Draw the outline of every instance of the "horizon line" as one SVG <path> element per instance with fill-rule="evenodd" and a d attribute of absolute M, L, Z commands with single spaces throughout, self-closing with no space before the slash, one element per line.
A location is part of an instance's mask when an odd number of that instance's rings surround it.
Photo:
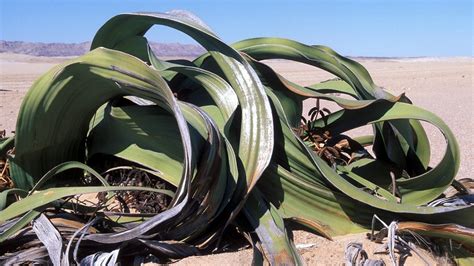
<path fill-rule="evenodd" d="M 464 55 L 442 56 L 424 55 L 408 56 L 384 56 L 362 55 L 342 55 L 349 58 L 372 59 L 428 59 L 433 58 L 431 59 L 466 58 L 474 58 L 473 54 L 468 55 Z M 18 42 L 34 44 L 67 44 L 71 45 L 78 44 L 92 43 L 92 41 L 72 42 L 52 42 L 32 41 L 16 40 L 12 40 L 0 39 L 0 42 Z M 172 42 L 159 42 L 150 40 L 150 43 L 155 44 L 168 44 L 187 45 L 191 45 L 202 48 L 204 50 L 206 49 L 198 43 L 188 43 L 176 41 Z M 70 57 L 75 55 L 67 56 L 46 56 L 36 55 L 25 53 L 4 52 L 0 51 L 0 54 L 7 54 L 7 53 L 11 54 L 28 55 L 38 57 L 52 57 L 52 58 L 56 57 L 60 58 L 61 57 Z M 277 58 L 272 60 L 278 60 Z"/>

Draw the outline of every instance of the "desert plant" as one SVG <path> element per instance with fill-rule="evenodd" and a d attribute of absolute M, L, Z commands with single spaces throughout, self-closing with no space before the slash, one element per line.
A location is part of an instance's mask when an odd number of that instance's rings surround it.
<path fill-rule="evenodd" d="M 195 255 L 214 248 L 231 225 L 247 236 L 255 251 L 255 262 L 265 259 L 274 264 L 300 264 L 301 260 L 287 232 L 287 223 L 298 223 L 325 237 L 364 231 L 370 228 L 374 213 L 386 221 L 406 221 L 405 230 L 418 222 L 430 223 L 414 229 L 423 234 L 423 228 L 437 228 L 430 236 L 452 239 L 461 245 L 459 258 L 467 260 L 472 258 L 474 217 L 473 206 L 468 202 L 462 206 L 426 206 L 453 184 L 465 192 L 470 190 L 454 179 L 459 166 L 459 151 L 454 135 L 442 120 L 428 111 L 413 105 L 405 95 L 395 96 L 374 84 L 368 72 L 359 64 L 323 46 L 309 46 L 291 40 L 276 38 L 258 38 L 241 41 L 230 46 L 221 41 L 202 21 L 186 12 L 122 14 L 112 18 L 96 33 L 89 53 L 55 67 L 35 82 L 23 100 L 14 138 L 0 140 L 1 155 L 15 186 L 0 193 L 0 247 L 3 263 L 50 260 L 55 264 L 75 262 L 111 262 L 152 254 L 164 261 Z M 168 26 L 187 34 L 203 46 L 208 52 L 193 61 L 164 61 L 154 55 L 144 35 L 154 25 Z M 340 78 L 306 87 L 290 82 L 260 61 L 275 58 L 292 60 L 318 67 Z M 171 198 L 166 209 L 158 213 L 111 211 L 107 208 L 120 191 L 143 191 Z M 438 165 L 430 167 L 430 145 L 420 120 L 433 124 L 443 133 L 448 147 Z M 146 178 L 159 179 L 163 186 L 145 187 L 135 179 L 122 185 L 112 176 L 107 177 L 118 165 L 120 169 L 139 169 Z M 301 124 L 302 102 L 309 97 L 336 102 L 343 109 L 331 113 L 314 108 L 305 123 Z M 373 136 L 347 137 L 343 132 L 368 124 L 373 126 Z M 100 200 L 91 204 L 76 195 L 100 192 Z M 100 156 L 120 162 L 108 167 Z M 133 197 L 128 193 L 121 196 L 123 206 L 128 206 L 125 197 Z M 373 145 L 373 156 L 365 149 L 366 145 Z M 460 236 L 453 228 L 463 228 Z M 351 98 L 336 96 L 343 93 Z"/>

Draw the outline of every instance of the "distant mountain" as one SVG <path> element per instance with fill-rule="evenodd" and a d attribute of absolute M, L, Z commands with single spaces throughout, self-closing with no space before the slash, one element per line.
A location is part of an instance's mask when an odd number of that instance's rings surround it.
<path fill-rule="evenodd" d="M 0 53 L 9 53 L 24 54 L 38 56 L 46 56 L 50 57 L 57 56 L 77 56 L 85 54 L 90 48 L 91 42 L 73 43 L 40 43 L 16 41 L 8 41 L 0 40 Z M 205 51 L 201 46 L 192 44 L 168 43 L 152 43 L 150 45 L 157 56 L 174 56 L 195 57 L 200 55 Z"/>

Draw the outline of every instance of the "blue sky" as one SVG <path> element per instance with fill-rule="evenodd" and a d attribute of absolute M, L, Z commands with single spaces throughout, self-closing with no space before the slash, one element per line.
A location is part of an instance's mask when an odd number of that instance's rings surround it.
<path fill-rule="evenodd" d="M 154 0 L 0 0 L 0 39 L 41 42 L 81 42 L 91 40 L 99 27 L 109 18 L 119 13 L 138 11 L 154 11 L 163 12 L 173 9 L 186 9 L 201 17 L 223 40 L 230 43 L 247 38 L 265 36 L 286 37 L 308 44 L 319 44 L 328 45 L 344 55 L 375 56 L 473 56 L 473 5 L 471 0 L 371 0 L 293 1 L 269 0 L 259 1 L 244 0 L 240 1 Z M 167 30 L 161 27 L 156 27 L 147 35 L 152 41 L 194 43 L 190 38 L 173 30 Z"/>

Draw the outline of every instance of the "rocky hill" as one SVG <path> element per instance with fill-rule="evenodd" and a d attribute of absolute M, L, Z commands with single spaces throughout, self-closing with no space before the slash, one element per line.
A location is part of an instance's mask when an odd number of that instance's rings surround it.
<path fill-rule="evenodd" d="M 0 53 L 7 53 L 24 54 L 38 56 L 46 56 L 50 57 L 57 56 L 78 56 L 88 52 L 91 44 L 90 42 L 74 43 L 39 43 L 16 41 L 8 41 L 0 40 Z M 168 43 L 151 43 L 151 46 L 156 55 L 161 56 L 174 56 L 195 57 L 200 55 L 205 51 L 201 46 L 192 44 Z"/>

